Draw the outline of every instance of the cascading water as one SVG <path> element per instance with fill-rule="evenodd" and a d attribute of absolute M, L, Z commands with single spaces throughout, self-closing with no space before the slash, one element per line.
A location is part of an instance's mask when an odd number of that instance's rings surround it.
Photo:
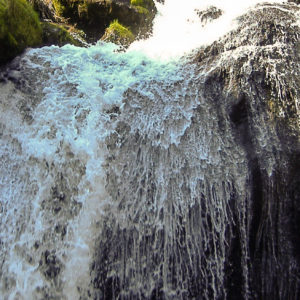
<path fill-rule="evenodd" d="M 237 142 L 237 136 L 231 124 L 242 124 L 240 117 L 235 115 L 243 104 L 243 96 L 237 96 L 241 104 L 228 114 L 226 103 L 222 106 L 211 97 L 218 87 L 213 84 L 208 88 L 207 83 L 212 70 L 229 61 L 226 55 L 214 66 L 208 63 L 202 66 L 192 63 L 192 50 L 211 43 L 239 25 L 234 20 L 249 7 L 264 1 L 245 1 L 241 4 L 228 1 L 183 1 L 166 0 L 164 4 L 157 3 L 159 13 L 155 20 L 153 35 L 148 40 L 135 42 L 126 52 L 120 52 L 115 45 L 102 43 L 85 49 L 68 45 L 60 48 L 54 46 L 28 50 L 22 57 L 16 59 L 3 74 L 4 79 L 0 86 L 1 93 L 0 126 L 0 181 L 1 197 L 0 246 L 0 295 L 5 299 L 256 299 L 251 292 L 249 261 L 251 257 L 251 198 L 259 189 L 248 189 L 254 180 L 249 174 L 249 154 L 243 145 L 257 143 L 266 153 L 276 138 L 267 132 L 267 126 L 257 129 L 258 140 Z M 271 154 L 265 161 L 265 169 L 270 176 L 276 160 Z M 256 56 L 251 46 L 230 57 Z M 203 14 L 212 8 L 218 15 Z M 256 124 L 263 124 L 266 120 L 257 118 Z"/>

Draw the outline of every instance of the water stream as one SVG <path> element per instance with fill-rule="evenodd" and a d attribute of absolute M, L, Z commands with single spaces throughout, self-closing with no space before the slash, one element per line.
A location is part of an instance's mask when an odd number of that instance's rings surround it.
<path fill-rule="evenodd" d="M 228 248 L 235 247 L 244 259 L 239 272 L 241 294 L 248 298 L 248 250 L 249 226 L 246 213 L 249 197 L 247 186 L 249 182 L 246 155 L 243 148 L 236 144 L 228 119 L 221 122 L 218 105 L 205 96 L 204 83 L 207 71 L 191 63 L 194 49 L 212 42 L 236 27 L 235 18 L 249 7 L 264 1 L 188 1 L 166 0 L 164 5 L 157 2 L 158 15 L 155 20 L 153 35 L 148 40 L 135 42 L 126 52 L 119 51 L 117 45 L 102 43 L 84 49 L 68 45 L 61 48 L 54 46 L 28 50 L 11 64 L 5 74 L 7 81 L 0 83 L 0 217 L 0 295 L 5 299 L 115 299 L 189 299 L 226 299 L 224 271 L 231 270 L 226 261 L 234 261 L 234 257 L 228 258 Z M 215 20 L 201 19 L 198 13 L 213 5 L 221 9 L 222 15 Z M 234 245 L 236 235 L 241 242 Z M 232 246 L 226 243 L 232 239 Z"/>

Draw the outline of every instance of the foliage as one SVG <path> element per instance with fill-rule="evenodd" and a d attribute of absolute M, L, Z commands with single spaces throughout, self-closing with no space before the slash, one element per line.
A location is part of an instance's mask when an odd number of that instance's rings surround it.
<path fill-rule="evenodd" d="M 42 38 L 42 31 L 38 16 L 31 6 L 24 0 L 0 0 L 0 63 L 3 63 L 21 53 L 25 48 L 40 45 Z"/>
<path fill-rule="evenodd" d="M 53 0 L 53 5 L 56 12 L 59 16 L 62 16 L 64 13 L 66 8 L 65 7 L 60 0 Z"/>
<path fill-rule="evenodd" d="M 128 45 L 132 42 L 133 42 L 135 37 L 134 36 L 130 29 L 122 25 L 117 21 L 119 20 L 114 20 L 106 30 L 102 40 L 112 42 L 118 44 L 124 45 Z"/>

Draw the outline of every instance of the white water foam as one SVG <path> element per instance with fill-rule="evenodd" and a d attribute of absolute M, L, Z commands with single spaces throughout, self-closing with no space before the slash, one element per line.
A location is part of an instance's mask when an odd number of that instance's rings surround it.
<path fill-rule="evenodd" d="M 183 56 L 198 47 L 210 44 L 236 27 L 236 18 L 240 15 L 246 12 L 247 9 L 257 4 L 267 2 L 260 0 L 247 0 L 243 1 L 235 0 L 188 0 L 184 1 L 178 0 L 165 0 L 165 4 L 157 3 L 158 13 L 154 21 L 153 35 L 149 39 L 142 41 L 138 41 L 132 44 L 129 50 L 139 50 L 154 58 L 166 59 Z M 218 18 L 206 24 L 202 23 L 196 11 L 204 11 L 213 6 L 222 10 L 223 14 Z M 271 2 L 281 3 L 286 1 L 275 0 Z"/>

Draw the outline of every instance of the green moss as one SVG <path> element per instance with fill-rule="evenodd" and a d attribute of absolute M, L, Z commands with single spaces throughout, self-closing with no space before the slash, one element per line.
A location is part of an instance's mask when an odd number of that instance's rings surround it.
<path fill-rule="evenodd" d="M 44 22 L 42 25 L 43 31 L 43 44 L 46 45 L 55 45 L 62 46 L 66 44 L 72 44 L 78 46 L 82 46 L 82 43 L 81 43 L 73 38 L 71 34 L 61 25 L 60 25 L 53 23 Z"/>
<path fill-rule="evenodd" d="M 3 1 L 5 0 L 0 0 L 0 37 L 4 34 L 6 30 L 5 19 L 5 12 L 7 8 L 7 2 Z"/>
<path fill-rule="evenodd" d="M 133 6 L 145 8 L 149 10 L 153 9 L 155 6 L 154 2 L 151 0 L 131 0 L 130 3 Z"/>
<path fill-rule="evenodd" d="M 139 37 L 140 38 L 146 38 L 149 34 L 149 29 L 151 30 L 153 20 L 157 11 L 153 0 L 131 0 L 130 4 L 137 12 L 140 16 L 140 19 L 143 20 L 140 24 L 140 25 L 136 33 Z"/>
<path fill-rule="evenodd" d="M 61 16 L 61 17 L 69 19 L 70 22 L 74 24 L 83 20 L 89 22 L 95 18 L 96 16 L 100 16 L 104 14 L 108 14 L 111 7 L 111 1 L 105 0 L 99 0 L 95 1 L 91 0 L 52 0 L 53 4 L 55 10 L 57 15 Z"/>
<path fill-rule="evenodd" d="M 55 10 L 57 14 L 57 15 L 62 16 L 63 16 L 66 9 L 65 4 L 64 6 L 60 0 L 53 0 L 53 3 L 52 1 Z"/>
<path fill-rule="evenodd" d="M 54 8 L 58 16 L 69 18 L 76 20 L 78 19 L 78 12 L 79 6 L 80 6 L 86 2 L 85 0 L 52 0 Z"/>
<path fill-rule="evenodd" d="M 149 14 L 149 10 L 148 9 L 141 6 L 135 6 L 135 7 L 140 14 L 145 14 L 145 15 Z"/>
<path fill-rule="evenodd" d="M 31 6 L 24 0 L 0 0 L 0 63 L 3 63 L 19 54 L 27 47 L 32 47 L 41 44 L 42 38 L 42 32 L 38 16 Z"/>
<path fill-rule="evenodd" d="M 106 29 L 113 20 L 117 20 L 126 26 L 129 26 L 135 35 L 148 30 L 152 23 L 155 13 L 155 6 L 153 0 L 131 0 L 131 5 L 124 5 L 122 1 L 102 0 L 52 0 L 57 15 L 67 20 L 67 22 L 85 31 L 91 42 L 97 41 L 102 36 Z"/>
<path fill-rule="evenodd" d="M 119 20 L 114 20 L 114 21 L 110 23 L 109 27 L 107 28 L 103 37 L 102 36 L 102 40 L 111 42 L 122 45 L 128 45 L 134 41 L 135 37 L 131 31 L 130 30 L 130 29 L 122 25 L 117 21 Z"/>

